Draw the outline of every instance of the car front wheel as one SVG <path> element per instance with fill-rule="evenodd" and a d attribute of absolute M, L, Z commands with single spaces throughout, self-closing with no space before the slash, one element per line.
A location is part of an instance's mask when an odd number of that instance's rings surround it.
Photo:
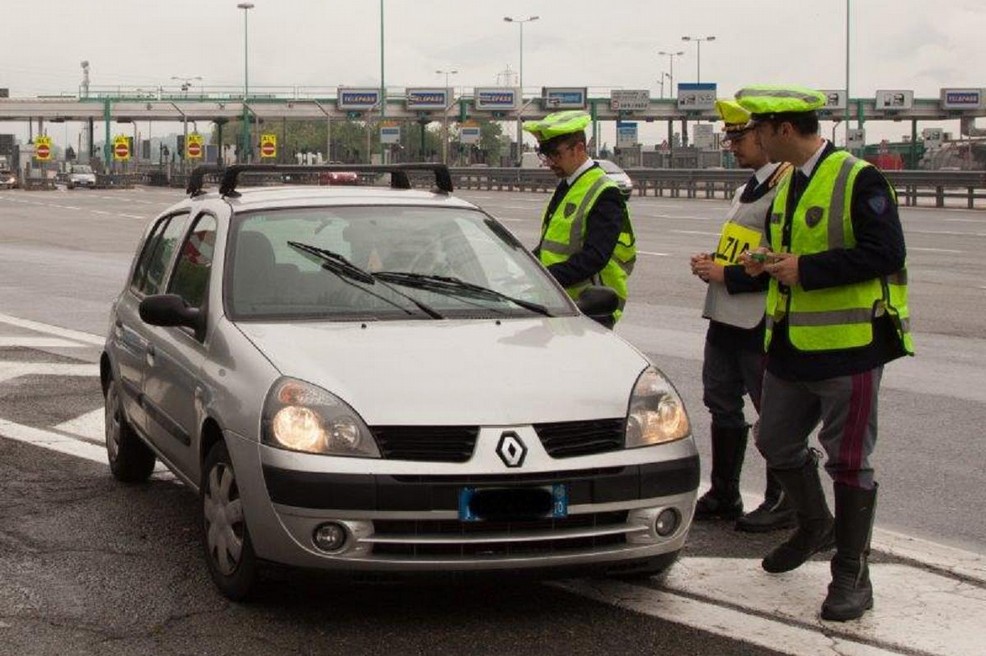
<path fill-rule="evenodd" d="M 122 404 L 122 400 L 116 380 L 111 380 L 106 392 L 105 403 L 105 433 L 107 453 L 111 472 L 116 479 L 129 483 L 138 483 L 146 481 L 153 471 L 156 459 L 155 454 L 136 434 L 127 419 Z"/>
<path fill-rule="evenodd" d="M 256 581 L 258 567 L 246 523 L 236 477 L 226 445 L 219 441 L 211 449 L 205 460 L 201 490 L 203 541 L 207 564 L 213 581 L 224 595 L 234 601 L 244 600 L 250 596 Z"/>

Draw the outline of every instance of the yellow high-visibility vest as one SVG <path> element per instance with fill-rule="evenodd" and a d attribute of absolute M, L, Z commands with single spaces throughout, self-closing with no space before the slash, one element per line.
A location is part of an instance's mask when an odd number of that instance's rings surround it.
<path fill-rule="evenodd" d="M 582 250 L 587 229 L 587 216 L 604 190 L 618 187 L 597 165 L 580 175 L 550 216 L 543 216 L 542 236 L 539 246 L 540 261 L 546 266 L 566 261 L 574 254 Z M 627 299 L 627 281 L 636 260 L 635 238 L 630 221 L 629 210 L 624 204 L 623 225 L 615 248 L 609 260 L 597 276 L 574 284 L 565 289 L 574 300 L 590 285 L 599 284 L 612 288 L 620 298 L 619 308 L 613 315 L 617 321 L 621 315 Z"/>
<path fill-rule="evenodd" d="M 774 324 L 783 318 L 787 318 L 789 340 L 794 347 L 803 351 L 841 350 L 865 346 L 873 341 L 873 320 L 885 314 L 889 315 L 896 328 L 906 352 L 913 355 L 913 344 L 909 328 L 906 266 L 894 274 L 847 285 L 807 291 L 797 284 L 783 294 L 776 279 L 771 278 L 767 296 L 765 348 L 769 348 Z M 790 252 L 803 255 L 844 248 L 853 248 L 856 244 L 851 218 L 851 205 L 855 180 L 862 169 L 872 165 L 844 151 L 838 151 L 821 160 L 791 217 L 787 216 L 787 204 L 791 177 L 780 184 L 771 212 L 769 236 L 773 251 L 781 251 L 784 226 L 791 223 Z"/>

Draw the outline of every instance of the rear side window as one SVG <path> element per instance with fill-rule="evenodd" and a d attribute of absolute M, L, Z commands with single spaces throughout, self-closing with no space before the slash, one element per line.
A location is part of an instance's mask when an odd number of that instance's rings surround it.
<path fill-rule="evenodd" d="M 198 308 L 202 306 L 208 286 L 214 255 L 217 223 L 215 217 L 208 215 L 201 215 L 182 245 L 168 292 L 181 296 L 189 306 Z"/>
<path fill-rule="evenodd" d="M 188 214 L 181 214 L 162 218 L 147 239 L 136 267 L 131 287 L 137 293 L 143 295 L 151 295 L 161 293 L 164 287 L 168 266 L 177 247 L 178 242 L 188 223 L 189 218 Z"/>

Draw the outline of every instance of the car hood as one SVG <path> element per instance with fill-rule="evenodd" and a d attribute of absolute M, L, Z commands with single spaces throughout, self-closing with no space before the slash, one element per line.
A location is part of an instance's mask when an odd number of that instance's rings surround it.
<path fill-rule="evenodd" d="M 512 425 L 625 416 L 630 394 L 640 372 L 649 364 L 641 354 L 616 335 L 583 317 L 533 319 L 343 323 L 334 322 L 295 324 L 241 323 L 237 325 L 283 375 L 298 378 L 323 387 L 349 403 L 369 425 L 446 424 Z"/>

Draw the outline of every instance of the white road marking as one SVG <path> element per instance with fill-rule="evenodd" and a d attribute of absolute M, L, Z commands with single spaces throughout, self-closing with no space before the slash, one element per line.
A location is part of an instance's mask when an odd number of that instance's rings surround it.
<path fill-rule="evenodd" d="M 105 337 L 82 332 L 11 316 L 10 315 L 0 314 L 0 323 L 5 323 L 19 327 L 61 337 L 94 345 L 100 346 L 105 343 Z"/>
<path fill-rule="evenodd" d="M 100 443 L 104 440 L 104 408 L 99 408 L 73 419 L 54 426 L 52 430 L 74 434 L 89 441 Z"/>
<path fill-rule="evenodd" d="M 99 375 L 99 366 L 94 363 L 75 364 L 63 363 L 28 362 L 8 361 L 0 361 L 0 381 L 8 380 L 27 375 L 41 375 L 87 377 Z"/>
<path fill-rule="evenodd" d="M 960 250 L 944 249 L 933 248 L 919 247 L 908 247 L 907 250 L 910 251 L 933 252 L 947 253 L 956 254 L 960 254 L 965 252 Z"/>
<path fill-rule="evenodd" d="M 731 639 L 743 641 L 784 653 L 824 656 L 894 656 L 892 652 L 833 637 L 794 625 L 789 625 L 728 608 L 649 588 L 631 585 L 623 582 L 589 579 L 548 584 L 601 602 Z M 681 559 L 674 569 L 682 567 L 689 559 Z"/>
<path fill-rule="evenodd" d="M 981 622 L 986 615 L 986 589 L 906 565 L 877 563 L 870 565 L 874 589 L 874 609 L 858 621 L 839 623 L 821 621 L 818 612 L 830 578 L 828 562 L 813 561 L 788 574 L 770 575 L 762 571 L 758 559 L 684 558 L 669 571 L 659 590 L 610 581 L 575 581 L 563 583 L 561 587 L 618 606 L 721 635 L 792 654 L 906 654 L 916 652 L 946 656 L 982 655 Z"/>
<path fill-rule="evenodd" d="M 670 230 L 669 232 L 673 233 L 682 234 L 696 235 L 709 236 L 720 236 L 720 232 L 693 231 L 683 230 Z"/>
<path fill-rule="evenodd" d="M 638 250 L 637 253 L 643 255 L 662 256 L 662 257 L 671 255 L 670 253 L 658 252 L 653 252 Z"/>
<path fill-rule="evenodd" d="M 3 436 L 20 442 L 37 446 L 61 453 L 74 456 L 94 462 L 107 464 L 107 456 L 105 447 L 99 447 L 88 442 L 49 431 L 26 426 L 2 419 L 0 419 L 0 432 Z"/>
<path fill-rule="evenodd" d="M 917 230 L 909 229 L 904 231 L 908 234 L 944 235 L 947 236 L 972 237 L 986 237 L 986 233 L 975 233 L 952 231 L 947 231 Z"/>
<path fill-rule="evenodd" d="M 8 347 L 21 346 L 29 348 L 51 348 L 82 347 L 83 345 L 77 342 L 53 337 L 8 336 L 0 336 L 0 347 Z"/>
<path fill-rule="evenodd" d="M 147 218 L 147 217 L 139 215 L 125 214 L 120 213 L 119 216 L 127 218 L 138 219 L 143 219 Z"/>

